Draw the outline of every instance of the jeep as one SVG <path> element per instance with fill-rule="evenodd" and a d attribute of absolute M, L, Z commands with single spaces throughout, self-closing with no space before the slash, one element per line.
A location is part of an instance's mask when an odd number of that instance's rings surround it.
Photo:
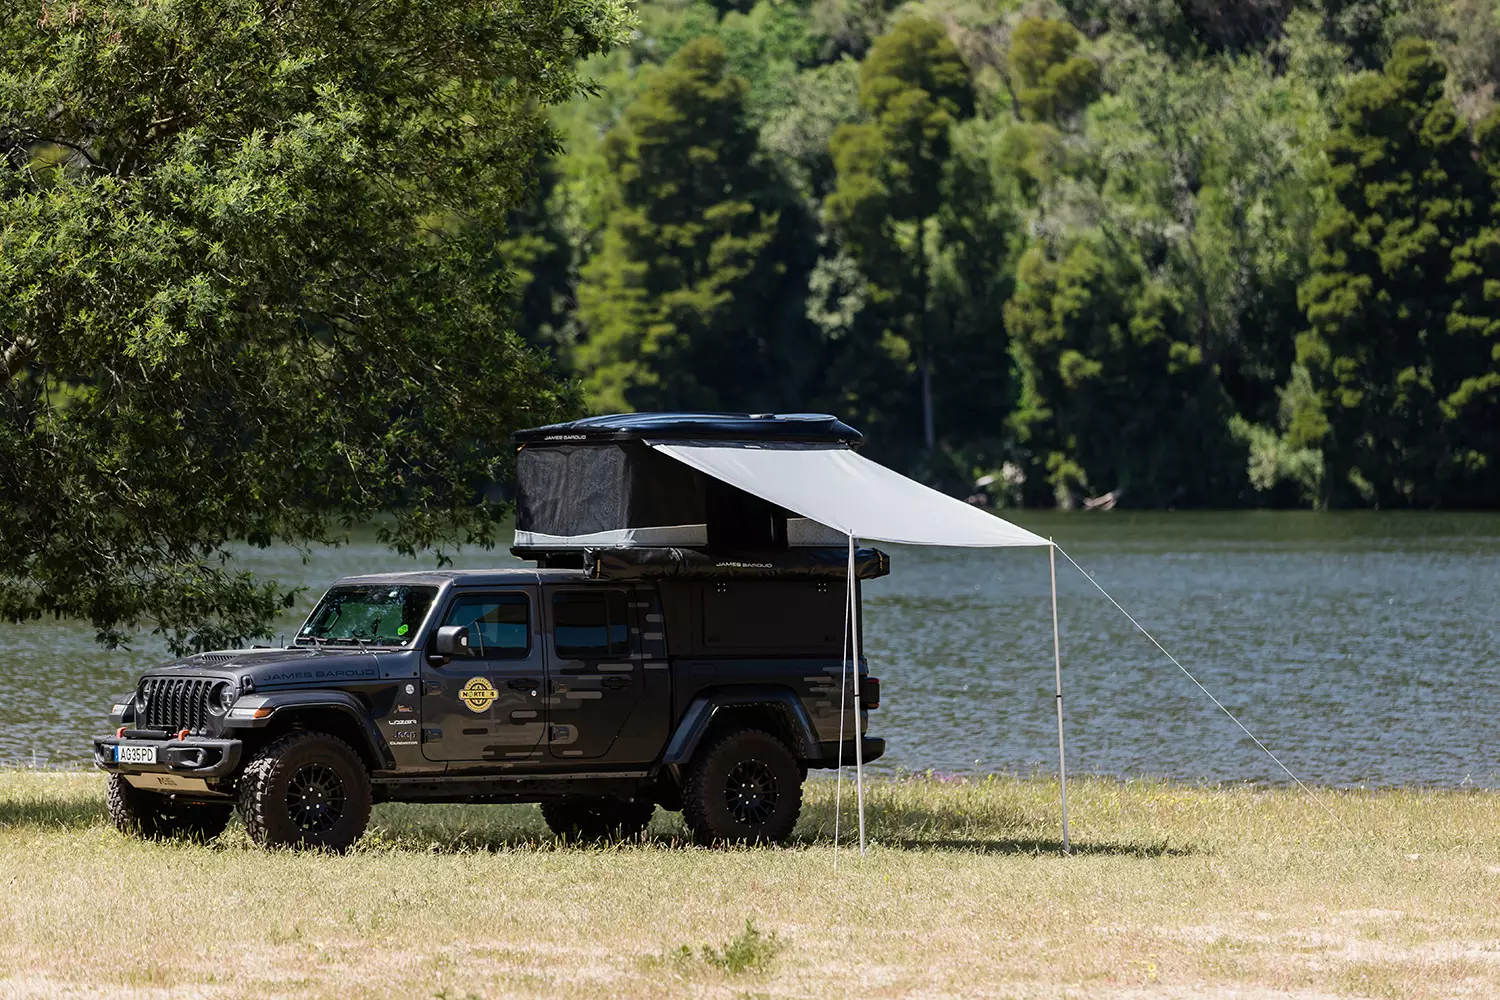
<path fill-rule="evenodd" d="M 806 771 L 854 760 L 854 711 L 864 720 L 879 703 L 879 684 L 861 663 L 849 685 L 840 741 L 847 574 L 842 551 L 820 560 L 721 559 L 696 551 L 676 560 L 669 575 L 599 575 L 604 565 L 372 574 L 341 579 L 323 596 L 288 646 L 197 653 L 148 672 L 112 712 L 113 735 L 94 739 L 94 760 L 108 773 L 107 810 L 117 828 L 148 837 L 213 838 L 238 809 L 250 839 L 262 846 L 345 850 L 360 839 L 376 802 L 539 803 L 548 826 L 563 838 L 630 837 L 644 830 L 657 806 L 680 811 L 696 842 L 707 843 L 785 842 L 798 819 Z M 882 553 L 860 550 L 857 577 L 879 576 L 889 568 Z M 865 735 L 861 748 L 866 762 L 882 756 L 885 741 Z"/>

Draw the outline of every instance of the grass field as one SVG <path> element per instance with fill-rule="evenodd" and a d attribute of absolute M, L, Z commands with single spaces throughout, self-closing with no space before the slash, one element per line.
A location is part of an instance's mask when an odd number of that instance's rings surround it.
<path fill-rule="evenodd" d="M 558 846 L 533 807 L 382 806 L 358 850 L 341 858 L 252 850 L 236 825 L 210 846 L 136 842 L 116 834 L 103 820 L 101 776 L 0 771 L 0 997 L 329 998 L 614 997 L 878 997 L 1149 998 L 1496 997 L 1500 989 L 1500 793 L 1396 791 L 1324 793 L 1350 833 L 1294 792 L 1084 779 L 1070 786 L 1076 855 L 1062 856 L 1057 838 L 1056 784 L 1046 779 L 888 780 L 871 787 L 869 856 L 831 848 L 833 784 L 815 780 L 794 846 L 782 849 L 707 850 L 685 846 L 679 817 L 659 812 L 643 841 L 615 848 Z"/>

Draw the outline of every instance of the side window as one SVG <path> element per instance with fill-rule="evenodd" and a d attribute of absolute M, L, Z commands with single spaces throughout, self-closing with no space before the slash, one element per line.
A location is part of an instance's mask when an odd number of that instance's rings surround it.
<path fill-rule="evenodd" d="M 554 638 L 558 657 L 565 659 L 583 659 L 626 655 L 629 651 L 629 634 L 625 595 L 618 591 L 564 591 L 553 595 Z"/>
<path fill-rule="evenodd" d="M 529 652 L 531 634 L 528 597 L 524 594 L 461 594 L 454 600 L 443 624 L 465 626 L 469 630 L 471 655 L 492 658 L 524 658 Z"/>

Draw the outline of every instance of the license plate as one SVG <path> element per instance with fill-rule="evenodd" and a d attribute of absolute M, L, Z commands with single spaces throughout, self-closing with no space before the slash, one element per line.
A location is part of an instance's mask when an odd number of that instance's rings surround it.
<path fill-rule="evenodd" d="M 157 748 L 152 746 L 118 745 L 115 749 L 115 759 L 116 763 L 141 764 L 157 764 Z"/>

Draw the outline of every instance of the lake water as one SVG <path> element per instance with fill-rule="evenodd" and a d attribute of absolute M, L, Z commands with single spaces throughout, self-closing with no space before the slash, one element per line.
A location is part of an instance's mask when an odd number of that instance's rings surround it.
<path fill-rule="evenodd" d="M 1061 544 L 1303 780 L 1335 784 L 1500 785 L 1500 516 L 1484 514 L 1142 513 L 1021 513 L 1015 520 Z M 1051 771 L 1057 766 L 1047 557 L 1044 550 L 928 550 L 891 546 L 892 575 L 866 586 L 867 653 L 884 695 L 871 727 L 891 748 L 877 768 L 969 773 Z M 1060 557 L 1058 573 L 1070 771 L 1102 774 L 1168 776 L 1184 780 L 1283 782 L 1286 775 Z M 165 657 L 161 647 L 143 640 L 131 651 L 100 651 L 86 626 L 47 622 L 4 628 L 0 649 L 0 765 L 79 766 L 87 761 L 88 737 L 103 730 L 111 698 L 131 689 L 136 673 Z M 321 588 L 345 573 L 418 566 L 367 540 L 302 559 L 292 549 L 250 553 L 244 565 L 311 588 L 282 628 L 290 636 Z M 459 566 L 512 564 L 504 551 L 461 553 Z"/>

